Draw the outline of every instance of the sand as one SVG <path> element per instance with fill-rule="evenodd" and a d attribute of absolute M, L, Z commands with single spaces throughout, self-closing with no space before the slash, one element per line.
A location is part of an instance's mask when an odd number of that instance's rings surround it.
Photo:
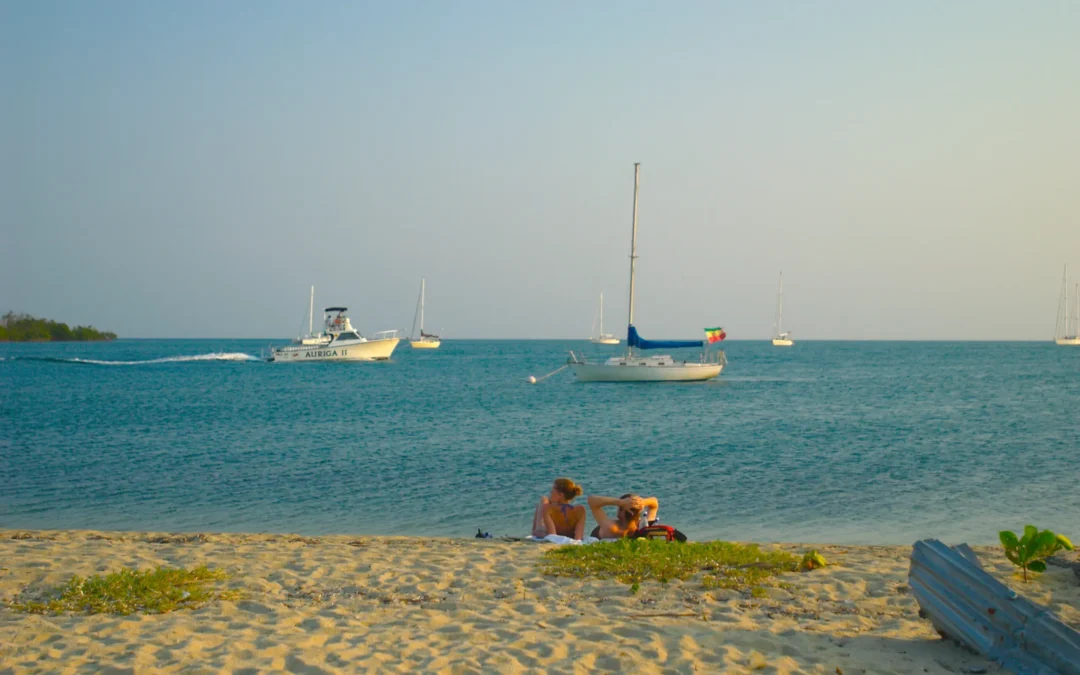
<path fill-rule="evenodd" d="M 0 532 L 0 673 L 47 672 L 439 672 L 844 673 L 957 673 L 979 665 L 994 673 L 993 664 L 939 638 L 917 614 L 917 606 L 906 584 L 910 547 L 815 546 L 833 563 L 826 569 L 783 576 L 790 589 L 772 588 L 764 599 L 733 591 L 706 591 L 698 578 L 669 584 L 645 583 L 635 596 L 623 583 L 544 577 L 535 567 L 546 545 L 494 540 L 334 536 L 311 538 L 283 535 L 179 535 L 78 531 Z M 30 615 L 14 612 L 6 602 L 38 596 L 72 576 L 114 571 L 120 567 L 193 566 L 203 564 L 224 569 L 232 576 L 226 585 L 244 592 L 244 598 L 161 615 Z M 1064 621 L 1080 627 L 1080 589 L 1070 571 L 1054 568 L 1036 583 L 1020 585 L 998 549 L 977 549 L 990 572 L 1055 610 Z M 783 545 L 800 554 L 807 546 Z"/>

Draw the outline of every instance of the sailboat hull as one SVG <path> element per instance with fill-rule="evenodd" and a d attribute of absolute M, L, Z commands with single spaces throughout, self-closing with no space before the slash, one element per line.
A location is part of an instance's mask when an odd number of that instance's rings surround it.
<path fill-rule="evenodd" d="M 1080 336 L 1076 337 L 1068 337 L 1056 338 L 1055 341 L 1056 344 L 1062 346 L 1080 346 Z"/>
<path fill-rule="evenodd" d="M 612 337 L 610 338 L 592 338 L 591 341 L 593 344 L 612 345 L 616 345 L 620 344 L 620 339 Z"/>
<path fill-rule="evenodd" d="M 423 339 L 421 340 L 410 340 L 410 344 L 413 349 L 436 349 L 440 347 L 442 341 L 438 340 Z"/>
<path fill-rule="evenodd" d="M 790 339 L 785 339 L 775 338 L 771 341 L 773 346 L 784 347 L 790 347 L 794 345 L 794 341 Z"/>
<path fill-rule="evenodd" d="M 647 365 L 635 363 L 633 359 L 627 359 L 623 364 L 599 363 L 594 364 L 586 363 L 570 364 L 580 382 L 681 382 L 709 380 L 719 376 L 724 364 L 675 362 L 670 365 Z"/>

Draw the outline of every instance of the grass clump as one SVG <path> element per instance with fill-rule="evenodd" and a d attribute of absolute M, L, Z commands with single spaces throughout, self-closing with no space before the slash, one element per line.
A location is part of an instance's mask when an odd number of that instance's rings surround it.
<path fill-rule="evenodd" d="M 105 613 L 125 615 L 136 613 L 163 613 L 185 608 L 195 608 L 210 601 L 235 599 L 239 594 L 235 591 L 219 591 L 214 588 L 216 582 L 226 579 L 228 575 L 222 570 L 214 570 L 201 566 L 190 570 L 161 567 L 142 571 L 127 569 L 105 575 L 95 575 L 88 578 L 73 576 L 66 585 L 55 590 L 51 598 L 41 602 L 16 602 L 9 604 L 14 610 L 39 614 L 53 614 L 67 612 Z"/>
<path fill-rule="evenodd" d="M 554 548 L 544 553 L 540 570 L 547 575 L 581 578 L 614 579 L 633 586 L 647 580 L 666 582 L 675 579 L 684 580 L 702 571 L 708 572 L 703 580 L 707 588 L 731 588 L 746 589 L 779 573 L 797 570 L 799 559 L 784 551 L 763 551 L 756 545 L 715 541 L 679 543 L 641 539 L 625 539 L 614 542 L 603 542 L 586 546 L 570 546 Z"/>

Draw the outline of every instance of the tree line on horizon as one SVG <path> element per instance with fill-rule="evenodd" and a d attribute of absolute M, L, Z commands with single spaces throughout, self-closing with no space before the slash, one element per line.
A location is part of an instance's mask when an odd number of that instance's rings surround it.
<path fill-rule="evenodd" d="M 65 323 L 34 317 L 29 314 L 10 312 L 0 317 L 0 341 L 20 342 L 35 341 L 104 341 L 117 339 L 117 335 L 111 332 L 98 330 L 91 326 L 76 326 L 72 328 Z"/>

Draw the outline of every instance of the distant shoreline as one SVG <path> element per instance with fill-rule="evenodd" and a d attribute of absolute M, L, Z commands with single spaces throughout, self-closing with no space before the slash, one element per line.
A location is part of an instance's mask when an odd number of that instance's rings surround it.
<path fill-rule="evenodd" d="M 110 342 L 115 341 L 119 338 L 111 337 L 102 337 L 100 338 L 80 338 L 60 339 L 44 338 L 22 339 L 0 338 L 0 343 L 49 343 L 60 342 L 64 343 L 71 342 Z M 164 339 L 174 339 L 172 338 L 161 338 Z"/>
<path fill-rule="evenodd" d="M 87 342 L 110 341 L 117 339 L 117 334 L 107 331 L 100 331 L 92 326 L 76 326 L 72 328 L 65 323 L 34 317 L 30 315 L 9 312 L 0 318 L 0 342 L 29 342 L 33 343 L 54 342 Z"/>

